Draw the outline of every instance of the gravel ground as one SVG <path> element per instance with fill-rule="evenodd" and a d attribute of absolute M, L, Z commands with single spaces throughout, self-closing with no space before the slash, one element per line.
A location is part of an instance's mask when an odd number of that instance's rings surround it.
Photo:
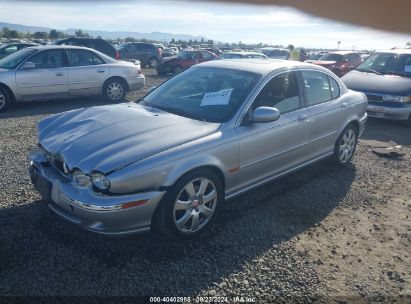
<path fill-rule="evenodd" d="M 46 115 L 80 107 L 103 104 L 99 98 L 44 102 L 16 106 L 7 113 L 0 115 L 0 292 L 0 296 L 94 296 L 87 299 L 102 300 L 104 296 L 224 296 L 232 303 L 235 296 L 249 297 L 257 303 L 287 302 L 360 303 L 409 303 L 411 292 L 410 252 L 411 228 L 409 216 L 411 209 L 411 145 L 410 130 L 393 123 L 370 120 L 363 139 L 393 140 L 402 145 L 405 155 L 399 160 L 385 159 L 374 154 L 361 141 L 352 165 L 345 168 L 336 168 L 327 161 L 315 165 L 227 202 L 214 228 L 197 240 L 182 242 L 171 241 L 154 233 L 122 239 L 111 239 L 95 235 L 79 229 L 51 214 L 31 185 L 27 172 L 27 154 L 36 143 L 36 122 Z M 127 95 L 130 101 L 142 96 L 150 86 L 162 83 L 166 78 L 156 76 L 152 70 L 144 70 L 147 77 L 145 90 Z"/>

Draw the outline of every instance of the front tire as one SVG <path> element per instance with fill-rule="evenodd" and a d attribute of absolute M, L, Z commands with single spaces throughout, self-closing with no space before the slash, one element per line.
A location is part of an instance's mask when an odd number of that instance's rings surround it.
<path fill-rule="evenodd" d="M 181 177 L 167 193 L 160 203 L 159 209 L 155 216 L 154 221 L 156 228 L 164 234 L 176 239 L 191 239 L 205 232 L 213 223 L 218 213 L 223 200 L 224 191 L 222 183 L 219 177 L 210 169 L 205 168 L 203 169 L 195 170 Z"/>
<path fill-rule="evenodd" d="M 115 103 L 119 102 L 124 100 L 126 93 L 126 87 L 123 80 L 119 79 L 109 79 L 105 84 L 103 88 L 103 94 L 108 101 Z"/>
<path fill-rule="evenodd" d="M 336 162 L 341 165 L 347 165 L 351 160 L 355 152 L 358 140 L 358 130 L 353 124 L 349 124 L 343 131 L 337 140 L 334 151 L 334 155 L 333 157 Z"/>
<path fill-rule="evenodd" d="M 11 98 L 9 92 L 4 87 L 0 87 L 0 113 L 2 112 L 6 112 L 10 106 L 11 104 Z"/>

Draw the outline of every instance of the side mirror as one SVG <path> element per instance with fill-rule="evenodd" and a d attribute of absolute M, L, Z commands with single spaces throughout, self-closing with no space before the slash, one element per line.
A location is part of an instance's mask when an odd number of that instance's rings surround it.
<path fill-rule="evenodd" d="M 21 67 L 22 70 L 35 69 L 36 67 L 34 63 L 32 62 L 25 62 Z"/>
<path fill-rule="evenodd" d="M 252 116 L 252 122 L 257 123 L 263 123 L 276 121 L 280 116 L 280 112 L 277 108 L 269 107 L 258 107 L 253 111 Z"/>

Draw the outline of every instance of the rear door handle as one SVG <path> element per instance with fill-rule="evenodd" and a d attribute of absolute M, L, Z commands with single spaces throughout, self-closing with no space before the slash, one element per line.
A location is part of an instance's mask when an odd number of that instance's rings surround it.
<path fill-rule="evenodd" d="M 62 76 L 65 74 L 61 72 L 58 72 L 54 74 L 57 76 Z"/>
<path fill-rule="evenodd" d="M 348 104 L 346 103 L 342 103 L 341 106 L 343 108 L 347 108 L 348 106 Z"/>
<path fill-rule="evenodd" d="M 96 72 L 100 73 L 104 73 L 106 71 L 104 70 L 99 70 Z"/>

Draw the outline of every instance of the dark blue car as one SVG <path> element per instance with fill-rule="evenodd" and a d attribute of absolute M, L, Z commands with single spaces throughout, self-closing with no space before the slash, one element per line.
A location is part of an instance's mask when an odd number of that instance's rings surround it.
<path fill-rule="evenodd" d="M 404 121 L 407 126 L 411 127 L 411 49 L 394 49 L 386 51 L 380 51 L 371 55 L 361 64 L 354 70 L 345 75 L 342 79 L 349 89 L 365 93 L 367 95 L 369 104 L 367 110 L 369 116 L 385 119 L 400 120 Z"/>

